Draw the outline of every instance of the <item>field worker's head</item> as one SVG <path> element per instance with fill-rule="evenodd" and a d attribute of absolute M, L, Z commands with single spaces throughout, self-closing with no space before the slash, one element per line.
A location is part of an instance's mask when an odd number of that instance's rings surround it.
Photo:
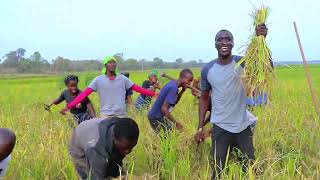
<path fill-rule="evenodd" d="M 115 125 L 114 128 L 113 140 L 114 144 L 114 149 L 123 157 L 129 154 L 136 145 L 138 140 L 139 134 L 139 130 L 138 126 L 135 121 L 130 118 L 119 118 L 119 119 Z"/>
<path fill-rule="evenodd" d="M 115 57 L 113 56 L 108 56 L 104 58 L 103 63 L 104 66 L 102 70 L 102 73 L 105 74 L 109 71 L 111 73 L 116 74 L 114 75 L 118 74 L 117 63 L 117 61 Z"/>
<path fill-rule="evenodd" d="M 180 85 L 181 86 L 185 88 L 189 85 L 191 85 L 191 84 L 193 80 L 193 74 L 191 70 L 189 69 L 183 69 L 180 73 L 179 77 Z"/>
<path fill-rule="evenodd" d="M 218 55 L 222 57 L 227 57 L 231 55 L 232 49 L 234 46 L 234 41 L 233 36 L 231 32 L 227 30 L 221 30 L 216 34 L 215 39 L 215 46 L 218 52 Z"/>
<path fill-rule="evenodd" d="M 74 94 L 78 92 L 78 84 L 79 80 L 77 76 L 73 75 L 69 75 L 65 78 L 64 82 L 68 89 L 72 94 Z"/>
<path fill-rule="evenodd" d="M 10 155 L 15 145 L 16 140 L 16 136 L 15 135 L 10 129 L 4 128 L 0 128 L 0 162 L 6 158 Z"/>
<path fill-rule="evenodd" d="M 154 83 L 158 82 L 158 78 L 159 74 L 157 70 L 155 69 L 153 69 L 149 75 L 149 80 L 153 83 Z"/>

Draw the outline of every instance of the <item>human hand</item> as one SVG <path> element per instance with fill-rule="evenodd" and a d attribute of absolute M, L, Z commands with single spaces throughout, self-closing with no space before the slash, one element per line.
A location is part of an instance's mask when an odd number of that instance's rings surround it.
<path fill-rule="evenodd" d="M 194 137 L 197 143 L 199 143 L 203 142 L 205 138 L 205 134 L 203 130 L 201 129 L 203 128 L 200 128 L 197 133 L 196 133 Z"/>
<path fill-rule="evenodd" d="M 50 105 L 44 104 L 44 109 L 48 111 L 51 111 L 50 107 L 52 106 Z"/>
<path fill-rule="evenodd" d="M 178 122 L 176 122 L 175 125 L 178 130 L 181 130 L 183 128 L 182 124 L 181 124 Z"/>
<path fill-rule="evenodd" d="M 66 107 L 64 108 L 59 112 L 63 115 L 66 115 L 68 110 L 68 108 Z"/>
<path fill-rule="evenodd" d="M 266 37 L 268 32 L 268 29 L 265 24 L 259 24 L 261 25 L 257 25 L 255 29 L 256 33 L 257 37 L 258 36 L 262 35 Z"/>

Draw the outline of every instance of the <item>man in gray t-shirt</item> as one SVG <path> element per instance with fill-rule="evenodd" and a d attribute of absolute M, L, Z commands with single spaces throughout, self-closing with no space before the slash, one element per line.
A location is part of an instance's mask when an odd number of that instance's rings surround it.
<path fill-rule="evenodd" d="M 89 86 L 92 90 L 98 93 L 100 97 L 100 115 L 103 116 L 109 116 L 126 117 L 127 113 L 125 101 L 126 95 L 126 90 L 130 89 L 132 87 L 133 83 L 128 78 L 121 74 L 119 74 L 114 78 L 116 79 L 111 80 L 105 75 L 101 75 L 97 77 L 93 80 Z"/>
<path fill-rule="evenodd" d="M 72 108 L 77 104 L 81 102 L 88 96 L 93 92 L 97 92 L 100 97 L 100 117 L 118 117 L 122 118 L 127 117 L 126 102 L 126 91 L 131 88 L 132 90 L 148 96 L 153 96 L 151 97 L 157 96 L 155 92 L 145 89 L 137 85 L 132 82 L 126 77 L 118 72 L 116 61 L 116 59 L 112 56 L 105 58 L 103 62 L 104 68 L 103 66 L 102 74 L 94 79 L 86 90 L 78 96 L 63 109 L 62 112 L 66 111 Z"/>
<path fill-rule="evenodd" d="M 229 147 L 234 147 L 240 150 L 243 155 L 238 157 L 244 159 L 243 169 L 247 170 L 250 161 L 254 159 L 254 153 L 252 133 L 250 128 L 251 122 L 246 111 L 246 92 L 241 81 L 241 71 L 243 70 L 244 64 L 238 66 L 236 65 L 242 57 L 232 55 L 232 50 L 234 43 L 232 34 L 226 30 L 220 30 L 215 37 L 215 46 L 218 52 L 218 58 L 206 64 L 201 71 L 201 95 L 199 105 L 199 130 L 196 136 L 198 141 L 202 141 L 204 136 L 203 128 L 205 120 L 206 113 L 209 109 L 210 99 L 212 104 L 211 114 L 211 118 L 210 120 L 213 125 L 212 142 L 213 155 L 215 167 L 213 173 L 213 180 L 219 177 L 223 168 L 225 167 L 225 163 Z M 256 35 L 267 35 L 267 27 L 263 24 L 256 27 Z"/>

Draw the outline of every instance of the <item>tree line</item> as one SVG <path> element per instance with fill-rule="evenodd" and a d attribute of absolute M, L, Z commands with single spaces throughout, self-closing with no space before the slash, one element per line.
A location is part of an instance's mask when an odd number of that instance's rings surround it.
<path fill-rule="evenodd" d="M 102 60 L 72 60 L 64 58 L 60 56 L 52 60 L 51 64 L 42 56 L 40 52 L 35 52 L 29 57 L 25 57 L 26 50 L 22 48 L 18 48 L 17 50 L 11 51 L 4 55 L 0 61 L 0 73 L 57 73 L 73 71 L 84 71 L 101 70 L 102 64 Z M 202 60 L 192 60 L 186 61 L 181 58 L 179 58 L 172 62 L 167 62 L 162 59 L 158 57 L 153 58 L 153 60 L 129 58 L 125 60 L 122 53 L 118 53 L 114 55 L 117 60 L 119 69 L 123 71 L 130 70 L 138 70 L 159 69 L 170 69 L 189 68 L 193 68 L 200 67 L 204 64 Z"/>

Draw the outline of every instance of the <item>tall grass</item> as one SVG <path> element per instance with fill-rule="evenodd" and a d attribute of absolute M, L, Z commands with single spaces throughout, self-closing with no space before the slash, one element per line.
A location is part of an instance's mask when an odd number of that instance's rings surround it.
<path fill-rule="evenodd" d="M 302 68 L 297 67 L 293 69 L 277 68 L 276 72 L 279 79 L 276 85 L 276 90 L 271 96 L 269 105 L 257 108 L 253 112 L 259 119 L 254 135 L 254 141 L 256 161 L 248 173 L 243 173 L 235 155 L 231 152 L 227 166 L 222 179 L 320 179 L 320 122 L 314 111 Z M 51 77 L 13 78 L 0 79 L 0 126 L 13 129 L 17 136 L 17 144 L 13 153 L 13 157 L 8 174 L 7 179 L 78 179 L 67 150 L 71 132 L 67 121 L 69 117 L 62 116 L 58 112 L 65 104 L 54 107 L 51 113 L 43 110 L 42 103 L 50 101 L 59 96 L 62 87 L 57 85 L 63 77 Z M 155 134 L 150 126 L 146 116 L 147 111 L 139 112 L 130 109 L 129 115 L 136 120 L 139 125 L 141 133 L 137 147 L 125 160 L 125 169 L 129 174 L 128 179 L 183 179 L 210 179 L 211 173 L 211 143 L 209 139 L 198 147 L 193 140 L 198 121 L 197 106 L 194 102 L 194 98 L 188 90 L 174 110 L 174 116 L 185 125 L 182 132 L 176 131 L 164 138 Z M 146 72 L 133 72 L 129 75 L 134 82 L 141 84 L 146 77 Z M 320 69 L 318 65 L 311 68 L 318 92 L 320 92 Z M 86 86 L 86 77 L 92 75 L 80 74 L 80 86 L 83 90 Z M 99 111 L 99 100 L 97 94 L 90 95 L 95 107 Z M 167 71 L 170 75 L 177 76 L 179 71 Z M 198 77 L 200 70 L 195 70 Z"/>

